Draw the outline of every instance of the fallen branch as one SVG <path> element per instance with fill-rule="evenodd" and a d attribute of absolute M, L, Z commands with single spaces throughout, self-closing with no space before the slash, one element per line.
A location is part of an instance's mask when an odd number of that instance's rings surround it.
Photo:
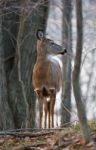
<path fill-rule="evenodd" d="M 51 132 L 39 132 L 35 133 L 29 132 L 4 132 L 0 133 L 1 137 L 3 135 L 4 136 L 8 135 L 22 138 L 27 137 L 35 137 L 44 136 L 50 134 L 54 134 L 54 131 L 49 131 Z"/>
<path fill-rule="evenodd" d="M 66 126 L 68 126 L 68 127 L 75 123 L 76 122 L 78 122 L 78 120 L 74 120 L 74 121 L 66 123 L 61 126 L 54 128 L 52 128 L 48 129 L 50 128 L 46 129 L 34 128 L 25 128 L 19 129 L 5 130 L 0 132 L 1 137 L 2 135 L 6 136 L 4 135 L 10 135 L 19 137 L 23 137 L 27 136 L 32 137 L 41 136 L 49 134 L 53 134 L 55 131 L 62 130 L 66 130 Z"/>

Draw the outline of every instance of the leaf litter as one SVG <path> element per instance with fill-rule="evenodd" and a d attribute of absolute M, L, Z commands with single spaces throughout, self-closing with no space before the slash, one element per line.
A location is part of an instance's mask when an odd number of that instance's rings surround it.
<path fill-rule="evenodd" d="M 91 139 L 90 143 L 85 143 L 81 133 L 80 134 L 80 129 L 79 131 L 75 131 L 75 130 L 71 128 L 71 130 L 68 128 L 63 129 L 62 127 L 62 130 L 56 130 L 58 129 L 51 130 L 33 131 L 35 132 L 28 131 L 24 131 L 14 132 L 14 134 L 10 132 L 6 134 L 2 135 L 0 133 L 0 150 L 96 150 L 96 130 L 95 128 L 93 132 L 92 130 L 92 141 Z"/>

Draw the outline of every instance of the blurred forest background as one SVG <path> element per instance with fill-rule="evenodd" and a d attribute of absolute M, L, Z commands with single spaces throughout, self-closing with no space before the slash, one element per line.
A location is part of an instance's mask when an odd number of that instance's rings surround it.
<path fill-rule="evenodd" d="M 62 89 L 60 93 L 57 97 L 56 104 L 56 108 L 55 115 L 56 119 L 55 124 L 58 125 L 62 125 L 69 122 L 74 121 L 79 117 L 83 131 L 86 127 L 87 123 L 86 124 L 87 118 L 96 120 L 96 73 L 95 75 L 96 60 L 96 4 L 95 0 L 75 0 L 21 0 L 0 0 L 0 130 L 16 128 L 29 127 L 31 128 L 36 127 L 35 119 L 36 105 L 36 97 L 32 85 L 32 69 L 34 65 L 36 58 L 36 32 L 38 28 L 43 29 L 46 33 L 46 37 L 51 38 L 56 44 L 64 45 L 67 50 L 67 54 L 62 57 L 57 58 L 60 63 L 62 67 L 63 75 Z"/>

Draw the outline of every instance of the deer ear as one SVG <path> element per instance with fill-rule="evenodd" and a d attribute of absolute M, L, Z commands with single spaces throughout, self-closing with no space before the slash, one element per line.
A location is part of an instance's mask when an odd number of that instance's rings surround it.
<path fill-rule="evenodd" d="M 44 39 L 44 31 L 40 29 L 38 29 L 36 34 L 37 38 L 37 39 L 41 40 Z"/>

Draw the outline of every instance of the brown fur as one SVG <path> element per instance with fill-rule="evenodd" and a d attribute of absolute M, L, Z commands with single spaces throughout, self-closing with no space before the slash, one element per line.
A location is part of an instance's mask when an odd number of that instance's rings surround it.
<path fill-rule="evenodd" d="M 45 39 L 43 40 L 38 40 L 37 43 L 37 59 L 33 69 L 33 75 L 32 80 L 33 86 L 37 96 L 39 104 L 39 127 L 42 128 L 43 112 L 43 108 L 44 106 L 45 117 L 44 124 L 46 129 L 47 125 L 47 119 L 48 121 L 48 127 L 54 127 L 54 108 L 56 96 L 56 93 L 60 90 L 61 82 L 61 69 L 59 64 L 58 61 L 54 60 L 50 61 L 52 60 L 48 59 L 48 52 L 46 46 L 46 41 Z"/>

